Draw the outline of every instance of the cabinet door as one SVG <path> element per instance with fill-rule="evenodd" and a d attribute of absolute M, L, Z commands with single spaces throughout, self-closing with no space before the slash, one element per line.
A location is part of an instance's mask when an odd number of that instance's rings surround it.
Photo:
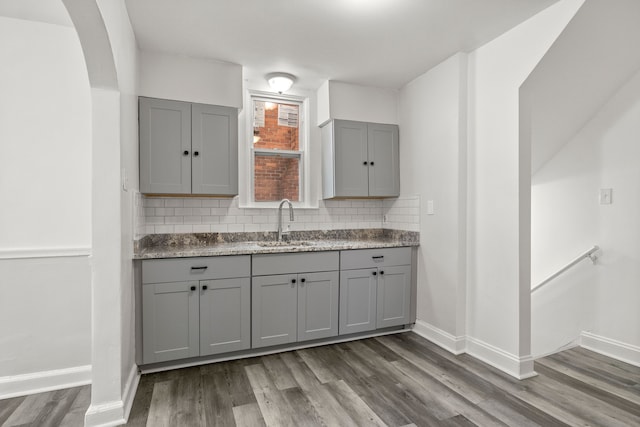
<path fill-rule="evenodd" d="M 329 337 L 338 335 L 338 310 L 339 294 L 338 271 L 333 272 L 305 273 L 298 275 L 298 320 L 297 324 L 298 332 L 297 337 L 299 341 L 309 340 Z"/>
<path fill-rule="evenodd" d="M 140 193 L 160 193 L 183 194 L 191 193 L 191 104 L 182 102 L 140 97 L 139 102 L 140 153 Z"/>
<path fill-rule="evenodd" d="M 175 282 L 143 285 L 143 363 L 147 364 L 197 356 L 199 355 L 199 327 L 198 282 L 193 280 L 188 282 Z"/>
<path fill-rule="evenodd" d="M 224 279 L 200 281 L 200 355 L 202 356 L 241 350 L 250 348 L 250 302 L 250 278 L 236 278 L 234 279 Z"/>
<path fill-rule="evenodd" d="M 408 324 L 410 319 L 411 265 L 380 268 L 379 270 L 377 288 L 377 312 L 376 327 L 380 328 Z"/>
<path fill-rule="evenodd" d="M 368 188 L 367 131 L 367 123 L 339 120 L 334 120 L 335 168 L 335 197 L 365 197 L 369 195 Z"/>
<path fill-rule="evenodd" d="M 283 275 L 261 276 L 252 278 L 252 347 L 255 348 L 296 342 L 297 336 L 297 275 L 293 274 Z"/>
<path fill-rule="evenodd" d="M 340 273 L 340 307 L 339 334 L 341 335 L 372 330 L 376 329 L 376 315 L 377 269 L 371 269 L 347 270 Z"/>
<path fill-rule="evenodd" d="M 192 194 L 238 195 L 238 124 L 237 110 L 230 107 L 215 106 L 199 104 L 192 104 L 192 148 L 193 152 L 192 163 Z"/>
<path fill-rule="evenodd" d="M 368 124 L 368 151 L 369 171 L 368 180 L 369 196 L 374 196 L 378 197 L 387 196 L 398 196 L 400 192 L 399 179 L 399 137 L 398 126 L 394 125 L 376 124 Z"/>

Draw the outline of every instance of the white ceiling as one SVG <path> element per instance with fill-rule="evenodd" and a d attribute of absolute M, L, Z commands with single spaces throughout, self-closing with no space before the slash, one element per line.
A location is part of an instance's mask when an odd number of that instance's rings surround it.
<path fill-rule="evenodd" d="M 326 79 L 385 88 L 399 88 L 458 51 L 472 51 L 558 0 L 125 0 L 139 46 L 145 50 L 222 60 L 244 66 L 245 80 L 262 79 L 267 72 L 280 71 L 292 73 L 299 78 L 298 87 L 316 89 Z"/>
<path fill-rule="evenodd" d="M 70 18 L 61 0 L 0 0 L 0 16 L 47 23 L 72 27 L 73 25 Z"/>

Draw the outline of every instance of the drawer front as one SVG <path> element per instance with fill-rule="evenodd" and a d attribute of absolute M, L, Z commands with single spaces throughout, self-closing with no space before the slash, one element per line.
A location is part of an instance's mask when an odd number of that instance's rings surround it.
<path fill-rule="evenodd" d="M 392 248 L 370 249 L 341 251 L 340 256 L 341 266 L 341 270 L 383 267 L 395 265 L 410 265 L 412 260 L 411 253 L 411 247 L 401 247 L 399 248 Z"/>
<path fill-rule="evenodd" d="M 207 280 L 229 278 L 249 277 L 251 261 L 249 255 L 241 256 L 199 257 L 191 258 L 167 259 L 142 260 L 142 283 L 157 283 L 183 281 L 198 280 Z"/>
<path fill-rule="evenodd" d="M 308 272 L 333 271 L 339 269 L 339 254 L 336 250 L 327 252 L 297 253 L 263 254 L 253 255 L 252 272 L 254 276 L 281 274 L 290 274 Z"/>

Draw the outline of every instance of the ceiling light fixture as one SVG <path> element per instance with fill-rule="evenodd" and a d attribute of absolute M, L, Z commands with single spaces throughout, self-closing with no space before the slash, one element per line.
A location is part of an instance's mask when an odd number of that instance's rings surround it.
<path fill-rule="evenodd" d="M 281 94 L 282 93 L 290 89 L 293 84 L 296 80 L 296 77 L 290 74 L 281 72 L 275 72 L 266 75 L 267 81 L 271 89 Z"/>

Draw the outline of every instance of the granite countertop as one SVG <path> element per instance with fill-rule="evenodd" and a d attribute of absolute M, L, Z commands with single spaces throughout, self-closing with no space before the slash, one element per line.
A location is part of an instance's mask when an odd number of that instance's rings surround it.
<path fill-rule="evenodd" d="M 134 244 L 134 259 L 150 259 L 254 254 L 304 252 L 384 248 L 411 246 L 419 246 L 419 233 L 384 229 L 366 229 L 358 230 L 304 231 L 290 233 L 286 242 L 276 242 L 276 233 L 269 232 L 263 233 L 209 233 L 148 235 Z"/>

